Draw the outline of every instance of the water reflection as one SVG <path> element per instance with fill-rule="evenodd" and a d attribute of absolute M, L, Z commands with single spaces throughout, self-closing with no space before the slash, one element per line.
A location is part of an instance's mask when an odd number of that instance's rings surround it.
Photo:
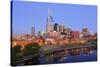
<path fill-rule="evenodd" d="M 97 50 L 89 48 L 80 48 L 82 49 L 77 49 L 67 50 L 57 51 L 47 54 L 43 54 L 45 55 L 41 54 L 41 55 L 37 57 L 33 57 L 33 58 L 24 62 L 18 63 L 18 65 L 32 65 L 45 64 L 51 64 L 64 63 L 78 62 L 91 61 L 96 61 L 97 59 Z"/>
<path fill-rule="evenodd" d="M 81 49 L 77 49 L 75 50 L 68 50 L 57 52 L 52 53 L 47 55 L 45 55 L 39 58 L 40 64 L 46 64 L 59 63 L 63 63 L 76 62 L 90 61 L 96 61 L 97 60 L 97 56 L 95 55 L 97 55 L 97 51 L 93 49 L 89 50 L 91 49 L 87 49 L 79 50 Z"/>

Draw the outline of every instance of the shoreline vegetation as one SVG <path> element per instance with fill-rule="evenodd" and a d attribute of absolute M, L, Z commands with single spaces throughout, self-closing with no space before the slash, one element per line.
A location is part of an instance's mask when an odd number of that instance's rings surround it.
<path fill-rule="evenodd" d="M 94 40 L 86 42 L 88 43 L 83 45 L 77 44 L 78 45 L 73 44 L 67 45 L 61 45 L 59 46 L 55 45 L 57 46 L 53 45 L 47 45 L 39 46 L 39 44 L 37 43 L 33 43 L 29 44 L 24 47 L 23 47 L 19 45 L 15 46 L 16 47 L 11 47 L 12 50 L 10 51 L 12 52 L 11 57 L 12 58 L 11 61 L 12 65 L 16 65 L 17 64 L 21 61 L 21 62 L 25 60 L 25 58 L 29 59 L 30 57 L 34 57 L 32 58 L 37 57 L 37 61 L 39 56 L 40 58 L 40 55 L 44 54 L 45 55 L 49 55 L 47 54 L 52 53 L 53 50 L 58 48 L 62 49 L 60 48 L 70 48 L 74 49 L 76 47 L 82 47 L 88 45 L 86 46 L 90 46 L 90 48 L 97 50 L 97 39 Z M 38 60 L 38 62 L 39 62 L 39 61 Z"/>

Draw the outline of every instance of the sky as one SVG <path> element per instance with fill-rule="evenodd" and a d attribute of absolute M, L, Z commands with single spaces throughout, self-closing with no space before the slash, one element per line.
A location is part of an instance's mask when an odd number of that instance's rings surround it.
<path fill-rule="evenodd" d="M 86 27 L 92 32 L 97 32 L 97 6 L 93 5 L 87 5 L 71 4 L 67 4 L 51 3 L 37 2 L 33 2 L 17 1 L 13 1 L 13 3 L 12 8 L 13 6 L 12 13 L 12 30 L 13 34 L 30 34 L 31 32 L 31 27 L 35 27 L 36 32 L 40 31 L 45 32 L 46 30 L 46 21 L 48 14 L 48 10 L 49 8 L 52 12 L 52 16 L 54 21 L 53 24 L 56 23 L 60 24 L 65 25 L 66 28 L 71 28 L 73 30 L 82 31 L 82 28 Z"/>

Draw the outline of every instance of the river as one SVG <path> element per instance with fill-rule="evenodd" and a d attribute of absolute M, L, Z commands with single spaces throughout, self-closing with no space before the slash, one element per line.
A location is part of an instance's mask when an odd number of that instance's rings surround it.
<path fill-rule="evenodd" d="M 97 59 L 97 51 L 93 49 L 94 50 L 92 50 L 87 53 L 82 52 L 78 55 L 73 55 L 75 56 L 69 55 L 65 53 L 62 54 L 61 52 L 56 55 L 59 55 L 58 57 L 55 57 L 55 55 L 51 54 L 43 56 L 44 57 L 39 57 L 40 64 L 50 64 L 63 63 L 67 63 L 78 62 L 91 61 L 96 61 Z"/>

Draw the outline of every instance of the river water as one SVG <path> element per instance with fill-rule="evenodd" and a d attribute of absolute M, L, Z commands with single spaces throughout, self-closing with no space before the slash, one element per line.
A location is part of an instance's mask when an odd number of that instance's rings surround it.
<path fill-rule="evenodd" d="M 97 51 L 96 50 L 92 50 L 90 51 L 86 54 L 83 52 L 82 52 L 78 55 L 73 55 L 75 56 L 69 55 L 68 55 L 65 53 L 61 54 L 63 53 L 58 53 L 59 56 L 58 57 L 54 57 L 56 56 L 52 54 L 44 56 L 39 58 L 40 64 L 53 64 L 62 63 L 66 63 L 79 62 L 92 61 L 96 61 L 97 59 Z"/>
<path fill-rule="evenodd" d="M 77 53 L 76 51 L 76 54 L 71 54 L 71 55 L 63 51 L 62 52 L 58 52 L 55 54 L 50 54 L 38 57 L 35 57 L 30 60 L 29 60 L 25 62 L 23 62 L 16 64 L 16 66 L 20 66 L 21 64 L 21 66 L 26 65 L 36 65 L 49 64 L 55 64 L 64 63 L 68 63 L 81 62 L 95 61 L 97 61 L 97 50 L 93 49 L 92 50 L 84 52 L 84 51 Z"/>

